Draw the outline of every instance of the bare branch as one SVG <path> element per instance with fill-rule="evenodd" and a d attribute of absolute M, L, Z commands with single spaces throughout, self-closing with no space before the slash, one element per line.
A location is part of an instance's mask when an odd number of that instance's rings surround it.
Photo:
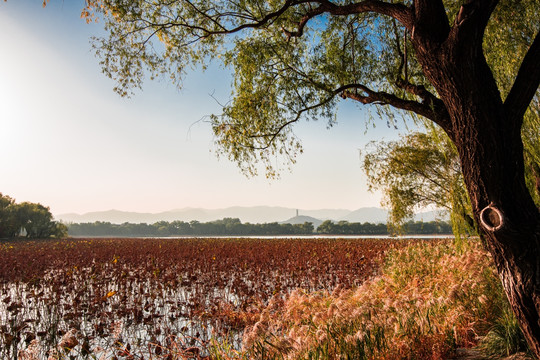
<path fill-rule="evenodd" d="M 322 1 L 326 4 L 331 7 L 329 13 L 333 15 L 350 15 L 371 12 L 389 16 L 400 22 L 403 26 L 409 30 L 412 30 L 414 19 L 412 10 L 404 4 L 396 4 L 375 0 L 365 0 L 357 3 L 353 3 L 348 5 L 338 6 L 328 1 Z"/>
<path fill-rule="evenodd" d="M 516 122 L 521 126 L 521 122 L 524 114 L 533 98 L 540 85 L 540 31 L 539 31 L 524 58 L 512 87 L 505 101 L 504 105 L 507 112 L 511 119 Z"/>
<path fill-rule="evenodd" d="M 309 3 L 319 3 L 320 6 L 309 11 L 303 16 L 299 23 L 296 31 L 283 30 L 288 37 L 298 37 L 302 36 L 306 25 L 312 18 L 325 13 L 344 16 L 371 12 L 389 16 L 395 19 L 408 29 L 412 31 L 413 25 L 413 15 L 411 9 L 402 4 L 395 4 L 384 2 L 377 0 L 366 0 L 346 5 L 337 5 L 327 0 L 319 0 L 317 1 L 309 1 Z"/>
<path fill-rule="evenodd" d="M 288 31 L 288 30 L 284 28 L 282 29 L 288 38 L 295 37 L 300 37 L 303 35 L 304 29 L 307 23 L 313 18 L 326 12 L 326 10 L 324 6 L 320 6 L 320 7 L 311 10 L 301 18 L 296 31 Z"/>
<path fill-rule="evenodd" d="M 251 148 L 258 150 L 264 150 L 270 147 L 273 142 L 278 135 L 287 127 L 296 122 L 299 121 L 303 113 L 316 109 L 330 102 L 339 92 L 336 92 L 332 94 L 318 103 L 304 108 L 298 111 L 295 117 L 288 121 L 282 124 L 278 127 L 273 132 L 264 134 L 249 135 L 250 138 L 270 138 L 266 141 L 266 145 L 261 147 L 256 147 L 248 146 Z"/>
<path fill-rule="evenodd" d="M 395 95 L 384 92 L 377 92 L 372 90 L 366 86 L 361 84 L 349 84 L 338 89 L 343 98 L 349 98 L 360 102 L 364 104 L 368 104 L 389 105 L 402 110 L 408 110 L 425 117 L 433 121 L 442 127 L 448 129 L 449 117 L 446 108 L 440 99 L 436 98 L 427 91 L 424 91 L 432 96 L 426 95 L 426 100 L 422 103 L 416 101 L 408 100 L 400 98 Z M 352 92 L 351 89 L 360 90 L 367 95 L 359 95 L 356 91 Z M 418 86 L 410 85 L 414 88 L 423 88 L 423 86 Z"/>
<path fill-rule="evenodd" d="M 401 49 L 400 37 L 396 22 L 394 19 L 393 24 L 394 35 L 396 42 L 396 48 L 399 56 L 401 60 L 398 69 L 395 83 L 399 87 L 405 90 L 408 90 L 404 86 L 404 84 L 412 85 L 408 80 L 408 66 L 407 61 L 408 63 L 407 52 L 407 31 L 404 31 L 404 39 L 403 37 L 404 45 L 404 52 Z M 403 79 L 402 76 L 403 71 L 404 73 Z"/>
<path fill-rule="evenodd" d="M 261 27 L 265 25 L 272 20 L 280 16 L 291 7 L 297 5 L 304 3 L 309 3 L 313 1 L 309 0 L 287 0 L 282 7 L 275 11 L 266 15 L 261 19 L 254 22 L 240 25 L 231 29 L 226 29 L 217 31 L 213 31 L 207 30 L 208 36 L 212 35 L 225 34 L 230 34 L 238 32 L 244 29 L 251 28 L 257 28 Z"/>

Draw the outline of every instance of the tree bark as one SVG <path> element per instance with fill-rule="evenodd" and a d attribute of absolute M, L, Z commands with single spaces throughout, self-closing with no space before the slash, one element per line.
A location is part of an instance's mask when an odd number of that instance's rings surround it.
<path fill-rule="evenodd" d="M 476 102 L 473 109 L 486 115 L 465 113 L 454 120 L 454 138 L 462 163 L 462 169 L 471 200 L 474 215 L 484 241 L 493 258 L 509 301 L 533 353 L 540 358 L 540 218 L 539 213 L 525 185 L 523 166 L 523 151 L 520 135 L 504 126 L 505 118 L 502 108 L 488 102 Z"/>
<path fill-rule="evenodd" d="M 475 221 L 479 224 L 480 234 L 493 258 L 508 299 L 532 352 L 540 359 L 540 214 L 526 186 L 524 175 L 523 146 L 520 132 L 524 114 L 517 117 L 504 104 L 494 78 L 482 52 L 482 29 L 470 28 L 468 34 L 459 33 L 454 26 L 443 43 L 418 31 L 412 42 L 423 70 L 447 108 L 449 119 L 441 124 L 456 146 L 460 157 L 463 175 L 472 204 Z"/>
<path fill-rule="evenodd" d="M 493 258 L 506 293 L 532 351 L 540 359 L 540 214 L 525 184 L 523 156 L 523 147 L 518 127 L 513 126 L 507 117 L 500 101 L 494 101 L 488 87 L 488 81 L 475 78 L 463 81 L 461 88 L 463 93 L 443 99 L 448 109 L 452 123 L 450 134 L 460 155 L 462 170 L 471 201 L 474 215 L 484 241 Z M 450 84 L 447 88 L 448 94 L 456 90 Z"/>

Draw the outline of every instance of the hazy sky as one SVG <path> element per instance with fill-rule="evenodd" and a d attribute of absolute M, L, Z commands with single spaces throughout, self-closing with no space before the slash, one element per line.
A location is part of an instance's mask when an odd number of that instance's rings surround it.
<path fill-rule="evenodd" d="M 88 25 L 78 17 L 84 1 L 51 0 L 46 8 L 41 8 L 41 0 L 9 0 L 0 2 L 0 124 L 0 192 L 15 198 L 17 202 L 27 201 L 38 202 L 50 207 L 54 214 L 114 209 L 144 212 L 156 212 L 185 207 L 221 208 L 231 206 L 271 205 L 304 209 L 337 208 L 352 209 L 379 205 L 380 195 L 367 192 L 359 152 L 369 140 L 397 138 L 397 131 L 388 128 L 383 120 L 375 129 L 366 130 L 367 113 L 353 104 L 341 104 L 337 126 L 327 130 L 325 121 L 304 123 L 295 126 L 295 132 L 303 141 L 304 153 L 290 172 L 283 172 L 280 180 L 270 181 L 263 177 L 245 178 L 233 163 L 215 156 L 211 127 L 200 119 L 212 113 L 219 113 L 220 108 L 210 94 L 225 103 L 229 98 L 231 78 L 226 71 L 213 67 L 205 73 L 195 72 L 188 75 L 183 89 L 179 90 L 167 82 L 146 82 L 143 90 L 130 99 L 122 99 L 112 91 L 114 83 L 103 75 L 89 43 L 89 36 L 102 34 L 101 23 Z"/>

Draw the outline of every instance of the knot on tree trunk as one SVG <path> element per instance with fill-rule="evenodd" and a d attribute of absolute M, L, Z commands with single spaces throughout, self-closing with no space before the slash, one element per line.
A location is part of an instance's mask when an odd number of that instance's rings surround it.
<path fill-rule="evenodd" d="M 505 222 L 505 218 L 502 212 L 496 207 L 492 204 L 489 205 L 480 211 L 480 221 L 482 226 L 487 230 L 493 232 L 498 230 L 503 227 Z"/>

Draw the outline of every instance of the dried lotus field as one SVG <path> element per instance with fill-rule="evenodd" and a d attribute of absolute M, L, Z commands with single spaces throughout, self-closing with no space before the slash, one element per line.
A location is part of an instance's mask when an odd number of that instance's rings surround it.
<path fill-rule="evenodd" d="M 338 286 L 345 288 L 357 286 L 375 273 L 382 254 L 390 247 L 400 246 L 404 240 L 348 239 L 239 239 L 187 238 L 183 239 L 82 239 L 0 242 L 0 359 L 157 359 L 204 358 L 210 339 L 225 339 L 239 347 L 243 328 L 256 322 L 262 309 L 271 298 L 279 298 L 298 288 L 308 291 L 331 290 Z"/>

